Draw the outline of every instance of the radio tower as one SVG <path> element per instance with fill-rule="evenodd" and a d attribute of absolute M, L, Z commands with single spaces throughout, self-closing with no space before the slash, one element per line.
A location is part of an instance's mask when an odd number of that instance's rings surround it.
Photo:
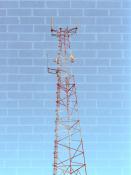
<path fill-rule="evenodd" d="M 87 174 L 84 151 L 83 142 L 81 134 L 80 121 L 78 117 L 78 115 L 76 87 L 75 79 L 70 70 L 69 71 L 70 64 L 74 62 L 74 57 L 73 53 L 67 53 L 70 49 L 70 36 L 76 33 L 77 31 L 77 27 L 69 29 L 68 27 L 66 28 L 62 28 L 54 29 L 53 24 L 53 17 L 51 20 L 51 30 L 52 36 L 54 36 L 58 38 L 58 50 L 57 55 L 54 61 L 55 65 L 55 68 L 52 68 L 48 67 L 48 72 L 56 75 L 56 82 L 57 80 L 56 89 L 56 110 L 55 129 L 54 152 L 53 175 L 87 175 Z"/>

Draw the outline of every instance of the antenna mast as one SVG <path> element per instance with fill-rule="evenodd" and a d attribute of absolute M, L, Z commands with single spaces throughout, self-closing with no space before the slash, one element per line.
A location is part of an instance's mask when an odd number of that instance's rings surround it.
<path fill-rule="evenodd" d="M 53 175 L 87 175 L 84 150 L 82 137 L 81 134 L 80 121 L 77 116 L 78 112 L 78 107 L 76 89 L 76 85 L 74 75 L 72 75 L 68 69 L 69 64 L 74 62 L 75 58 L 72 52 L 69 56 L 68 51 L 70 48 L 70 36 L 76 33 L 77 31 L 77 27 L 71 28 L 69 29 L 68 27 L 55 29 L 54 26 L 54 21 L 52 16 L 51 21 L 51 34 L 57 38 L 58 38 L 58 51 L 56 57 L 54 61 L 55 61 L 56 68 L 52 68 L 48 67 L 48 72 L 52 74 L 56 74 L 56 110 L 55 129 L 54 152 Z"/>

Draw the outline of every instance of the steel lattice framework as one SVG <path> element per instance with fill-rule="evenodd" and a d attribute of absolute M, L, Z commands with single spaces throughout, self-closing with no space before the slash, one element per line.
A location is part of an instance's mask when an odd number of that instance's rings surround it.
<path fill-rule="evenodd" d="M 70 57 L 67 52 L 70 47 L 70 36 L 75 33 L 77 32 L 77 27 L 69 29 L 68 27 L 63 29 L 64 28 L 54 29 L 53 24 L 53 20 L 52 18 L 51 27 L 51 31 L 52 35 L 57 37 L 58 39 L 58 50 L 57 55 L 55 59 L 56 68 L 52 68 L 48 67 L 48 72 L 56 75 L 57 86 L 56 89 L 56 112 L 55 129 L 54 152 L 53 175 L 87 175 L 87 174 L 84 151 L 83 142 L 81 134 L 80 121 L 78 117 L 77 118 L 78 110 L 77 98 L 76 89 L 76 85 L 74 75 L 71 74 L 68 68 L 68 62 L 74 62 L 74 56 L 71 52 Z"/>

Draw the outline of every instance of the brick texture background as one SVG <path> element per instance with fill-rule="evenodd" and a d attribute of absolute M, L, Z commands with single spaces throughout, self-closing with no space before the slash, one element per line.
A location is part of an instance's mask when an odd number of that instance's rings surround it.
<path fill-rule="evenodd" d="M 55 77 L 47 74 L 46 67 L 46 52 L 55 56 L 56 49 L 56 40 L 50 36 L 50 17 L 54 15 L 56 26 L 74 26 L 77 24 L 79 28 L 78 34 L 72 37 L 72 48 L 76 56 L 76 62 L 72 68 L 76 76 L 79 105 L 79 111 L 86 155 L 86 159 L 88 166 L 88 175 L 131 175 L 131 170 L 130 166 L 131 162 L 131 138 L 130 134 L 131 128 L 131 51 L 131 0 L 126 0 L 60 0 L 0 0 L 0 175 L 52 175 L 54 126 L 55 108 Z"/>

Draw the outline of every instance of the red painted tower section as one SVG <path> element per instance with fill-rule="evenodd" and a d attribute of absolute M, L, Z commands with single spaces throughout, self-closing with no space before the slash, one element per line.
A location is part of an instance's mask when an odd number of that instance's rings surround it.
<path fill-rule="evenodd" d="M 82 136 L 81 134 L 80 121 L 78 117 L 78 107 L 76 89 L 76 84 L 75 79 L 70 70 L 70 66 L 74 61 L 74 55 L 71 53 L 67 53 L 70 49 L 70 36 L 76 33 L 77 31 L 77 27 L 69 29 L 68 27 L 66 28 L 62 28 L 54 29 L 53 24 L 53 20 L 52 18 L 51 26 L 51 30 L 52 36 L 54 36 L 59 39 L 58 40 L 58 51 L 56 57 L 54 61 L 55 65 L 55 68 L 52 68 L 48 67 L 48 72 L 56 75 L 56 82 L 57 80 L 56 89 L 56 110 L 55 129 L 54 152 L 53 175 L 87 175 L 84 150 Z"/>

